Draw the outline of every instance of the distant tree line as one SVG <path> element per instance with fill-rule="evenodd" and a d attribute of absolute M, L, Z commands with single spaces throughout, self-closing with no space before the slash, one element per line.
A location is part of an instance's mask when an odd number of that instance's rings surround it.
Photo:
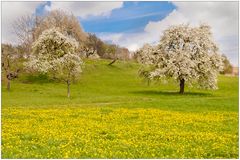
<path fill-rule="evenodd" d="M 130 59 L 129 54 L 130 56 L 130 53 L 128 49 L 123 47 L 119 47 L 118 45 L 113 44 L 109 44 L 105 43 L 99 38 L 94 34 L 90 33 L 88 33 L 88 36 L 86 42 L 85 40 L 85 45 L 83 46 L 85 51 L 86 51 L 86 57 L 89 57 L 94 54 L 97 54 L 101 57 L 99 58 L 112 59 L 117 59 L 126 60 Z"/>

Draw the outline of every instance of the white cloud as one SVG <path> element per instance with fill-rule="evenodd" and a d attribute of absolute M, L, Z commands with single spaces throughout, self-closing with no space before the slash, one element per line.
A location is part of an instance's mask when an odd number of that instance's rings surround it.
<path fill-rule="evenodd" d="M 144 32 L 140 33 L 132 33 L 126 34 L 122 33 L 121 39 L 120 37 L 117 42 L 121 46 L 128 47 L 129 50 L 135 50 L 142 46 L 145 43 L 155 43 L 159 40 L 162 33 L 168 26 L 173 25 L 185 23 L 189 23 L 191 25 L 197 25 L 200 23 L 208 23 L 212 28 L 214 38 L 219 45 L 221 52 L 227 55 L 231 62 L 236 66 L 238 63 L 238 2 L 174 2 L 177 8 L 178 9 L 173 10 L 170 14 L 160 21 L 154 22 L 149 22 L 145 27 Z M 102 38 L 105 40 L 110 40 L 111 36 L 108 36 L 107 39 Z"/>
<path fill-rule="evenodd" d="M 63 2 L 52 1 L 51 4 L 51 9 L 60 9 L 73 13 L 75 16 L 79 16 L 83 18 L 88 18 L 86 17 L 90 15 L 95 16 L 108 16 L 110 15 L 112 10 L 117 8 L 121 8 L 123 4 L 123 2 L 67 2 L 61 1 Z"/>
<path fill-rule="evenodd" d="M 120 39 L 124 36 L 123 35 L 122 33 L 101 33 L 97 35 L 99 36 L 97 37 L 99 37 L 104 40 L 108 41 L 109 40 L 113 43 L 120 43 L 118 42 L 122 40 Z"/>
<path fill-rule="evenodd" d="M 178 11 L 177 10 L 173 10 L 171 13 L 162 20 L 157 22 L 152 22 L 150 21 L 146 26 L 144 30 L 146 32 L 152 37 L 152 41 L 158 41 L 160 38 L 164 30 L 166 30 L 169 26 L 174 25 L 186 23 L 188 23 L 188 21 L 186 17 Z"/>
<path fill-rule="evenodd" d="M 125 47 L 129 49 L 129 51 L 135 51 L 139 48 L 145 43 L 150 43 L 152 42 L 152 38 L 151 36 L 147 36 L 150 34 L 143 32 L 145 33 L 102 33 L 97 35 L 98 37 L 104 41 L 109 42 L 109 41 L 115 44 L 117 44 L 123 47 Z"/>
<path fill-rule="evenodd" d="M 171 25 L 188 22 L 187 19 L 176 10 L 174 10 L 166 17 L 161 21 L 157 22 L 151 22 L 151 21 L 145 26 L 144 31 L 145 32 L 135 33 L 110 33 L 100 34 L 98 35 L 102 40 L 107 41 L 112 41 L 112 43 L 115 43 L 120 45 L 129 49 L 129 51 L 135 51 L 145 44 L 146 43 L 154 44 L 154 43 L 158 42 L 163 31 L 169 27 Z"/>
<path fill-rule="evenodd" d="M 212 26 L 213 32 L 216 35 L 223 36 L 236 35 L 237 32 L 238 34 L 238 2 L 186 2 L 174 2 L 174 4 L 178 7 L 178 11 L 184 15 L 189 19 L 192 24 L 197 24 L 200 22 L 206 22 Z"/>
<path fill-rule="evenodd" d="M 5 43 L 12 43 L 16 44 L 17 42 L 16 36 L 13 32 L 13 26 L 12 26 L 15 20 L 17 20 L 19 17 L 35 13 L 35 10 L 38 5 L 45 2 L 20 2 L 8 1 L 10 2 L 5 1 L 0 3 L 2 3 L 2 42 Z"/>

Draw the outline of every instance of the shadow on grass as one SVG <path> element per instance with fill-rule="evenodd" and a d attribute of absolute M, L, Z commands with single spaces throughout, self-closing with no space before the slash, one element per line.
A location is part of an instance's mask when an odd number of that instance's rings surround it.
<path fill-rule="evenodd" d="M 184 94 L 179 94 L 179 92 L 173 91 L 158 91 L 149 90 L 145 91 L 137 91 L 129 92 L 134 94 L 149 95 L 156 95 L 171 96 L 212 96 L 212 94 L 211 93 L 195 92 L 184 92 Z"/>
<path fill-rule="evenodd" d="M 33 83 L 42 84 L 55 82 L 59 82 L 56 80 L 54 80 L 50 78 L 46 75 L 42 74 L 36 74 L 34 75 L 28 75 L 21 79 L 20 81 L 23 83 L 29 84 Z"/>
<path fill-rule="evenodd" d="M 117 70 L 122 69 L 116 65 L 118 63 L 115 63 L 111 65 L 107 64 L 105 65 L 108 67 L 114 69 L 119 69 Z"/>

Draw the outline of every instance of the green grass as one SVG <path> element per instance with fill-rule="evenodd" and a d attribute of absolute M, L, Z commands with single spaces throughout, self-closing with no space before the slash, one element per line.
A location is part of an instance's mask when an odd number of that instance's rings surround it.
<path fill-rule="evenodd" d="M 71 98 L 67 99 L 67 85 L 57 82 L 51 81 L 45 76 L 32 75 L 32 76 L 23 75 L 18 79 L 12 82 L 11 91 L 7 92 L 5 82 L 2 83 L 2 158 L 61 158 L 65 157 L 76 158 L 187 158 L 238 158 L 238 77 L 219 76 L 219 89 L 215 91 L 203 90 L 186 87 L 184 95 L 178 95 L 179 85 L 172 82 L 167 84 L 151 84 L 150 86 L 138 77 L 138 64 L 117 61 L 113 66 L 108 66 L 109 61 L 104 60 L 86 61 L 84 72 L 77 83 L 71 85 Z M 63 150 L 62 145 L 68 145 Z"/>

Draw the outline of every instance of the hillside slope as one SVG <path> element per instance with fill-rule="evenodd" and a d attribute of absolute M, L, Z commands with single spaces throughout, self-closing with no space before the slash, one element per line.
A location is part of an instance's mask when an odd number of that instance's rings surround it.
<path fill-rule="evenodd" d="M 23 106 L 30 106 L 37 107 L 53 105 L 64 105 L 87 106 L 100 106 L 133 107 L 156 107 L 161 109 L 172 110 L 205 111 L 238 111 L 238 77 L 231 77 L 219 76 L 219 90 L 214 91 L 200 90 L 193 88 L 186 88 L 186 93 L 182 96 L 178 94 L 179 87 L 177 83 L 157 84 L 150 84 L 148 87 L 147 83 L 138 77 L 139 64 L 119 61 L 112 66 L 106 65 L 110 62 L 107 60 L 98 60 L 96 61 L 88 60 L 85 65 L 84 71 L 77 83 L 71 85 L 71 97 L 69 100 L 66 96 L 66 84 L 51 81 L 45 76 L 29 76 L 23 75 L 17 80 L 12 82 L 12 86 L 10 94 L 7 92 L 5 84 L 3 82 L 2 91 L 2 107 Z"/>

